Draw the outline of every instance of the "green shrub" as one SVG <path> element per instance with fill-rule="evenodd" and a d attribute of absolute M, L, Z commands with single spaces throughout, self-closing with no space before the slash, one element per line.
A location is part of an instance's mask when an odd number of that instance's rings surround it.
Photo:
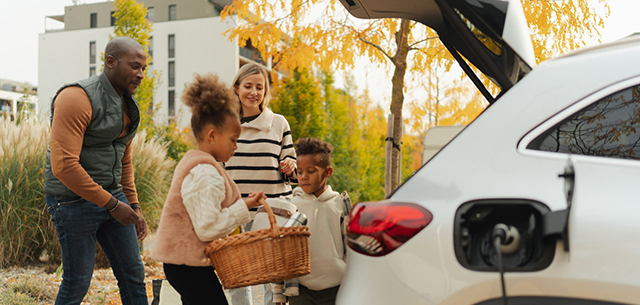
<path fill-rule="evenodd" d="M 27 275 L 19 277 L 16 281 L 7 284 L 9 291 L 13 292 L 18 295 L 24 295 L 28 296 L 32 299 L 40 301 L 44 301 L 51 300 L 55 299 L 57 291 L 56 288 L 48 286 L 44 283 L 35 278 L 32 278 Z"/>
<path fill-rule="evenodd" d="M 36 300 L 32 297 L 28 295 L 9 290 L 0 293 L 0 304 L 7 305 L 31 305 L 36 304 Z"/>
<path fill-rule="evenodd" d="M 156 139 L 161 143 L 166 144 L 166 148 L 167 154 L 171 160 L 178 161 L 181 159 L 188 150 L 194 148 L 194 139 L 190 128 L 179 129 L 175 123 L 167 125 L 156 124 L 148 127 L 147 132 L 147 140 Z"/>
<path fill-rule="evenodd" d="M 17 123 L 0 117 L 0 190 L 0 261 L 0 268 L 15 265 L 23 265 L 35 261 L 45 252 L 50 262 L 60 262 L 60 248 L 50 216 L 46 209 L 42 187 L 50 130 L 48 123 L 36 121 L 32 118 Z M 151 231 L 156 228 L 171 180 L 174 162 L 168 158 L 166 145 L 162 145 L 159 140 L 150 139 L 145 141 L 146 135 L 142 132 L 133 140 L 132 149 L 136 185 L 143 213 Z"/>

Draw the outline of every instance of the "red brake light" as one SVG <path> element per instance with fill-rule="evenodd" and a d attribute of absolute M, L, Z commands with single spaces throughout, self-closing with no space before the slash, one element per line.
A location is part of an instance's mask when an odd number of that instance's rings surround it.
<path fill-rule="evenodd" d="M 384 201 L 380 202 L 365 202 L 357 204 L 352 211 L 350 215 L 350 219 L 347 226 L 347 243 L 354 250 L 365 255 L 376 256 L 383 256 L 393 251 L 403 244 L 428 225 L 431 221 L 433 217 L 431 213 L 423 207 L 413 203 L 401 202 L 393 202 Z"/>

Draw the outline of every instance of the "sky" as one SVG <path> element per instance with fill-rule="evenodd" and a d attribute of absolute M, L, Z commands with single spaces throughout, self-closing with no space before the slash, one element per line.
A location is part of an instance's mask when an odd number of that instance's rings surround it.
<path fill-rule="evenodd" d="M 34 85 L 38 84 L 38 35 L 45 31 L 45 16 L 58 15 L 64 14 L 64 7 L 72 5 L 74 1 L 70 0 L 0 0 L 0 78 L 23 82 L 28 82 Z M 615 40 L 636 32 L 640 32 L 640 21 L 637 14 L 640 10 L 640 1 L 634 0 L 609 0 L 611 9 L 611 15 L 605 22 L 605 27 L 603 33 L 603 42 Z M 370 79 L 370 88 L 376 88 L 382 81 L 378 75 L 378 79 Z M 78 0 L 79 3 L 88 3 L 102 2 L 106 0 Z M 364 77 L 371 78 L 380 74 L 372 72 Z M 46 26 L 53 26 L 57 22 L 49 20 Z M 383 83 L 389 83 L 386 79 Z"/>

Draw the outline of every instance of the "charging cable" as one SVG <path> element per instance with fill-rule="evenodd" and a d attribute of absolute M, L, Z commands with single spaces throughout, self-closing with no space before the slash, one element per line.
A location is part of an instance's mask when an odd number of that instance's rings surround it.
<path fill-rule="evenodd" d="M 517 229 L 513 226 L 509 226 L 499 223 L 494 226 L 491 237 L 494 242 L 497 258 L 498 269 L 500 273 L 501 284 L 502 292 L 503 304 L 507 305 L 506 289 L 504 279 L 504 269 L 503 254 L 510 254 L 514 252 L 519 248 L 520 240 L 520 235 Z"/>

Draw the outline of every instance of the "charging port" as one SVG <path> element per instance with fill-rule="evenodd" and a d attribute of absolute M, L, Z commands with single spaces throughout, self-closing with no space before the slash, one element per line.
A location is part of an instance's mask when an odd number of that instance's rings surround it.
<path fill-rule="evenodd" d="M 504 266 L 504 271 L 520 272 L 542 270 L 549 266 L 553 259 L 555 251 L 556 238 L 547 238 L 544 229 L 545 215 L 550 214 L 550 209 L 545 205 L 536 201 L 513 199 L 492 199 L 472 201 L 464 204 L 456 211 L 454 230 L 454 244 L 456 256 L 461 265 L 469 269 L 479 271 L 498 271 L 498 254 L 494 245 L 492 234 L 496 225 L 503 225 L 507 234 L 506 239 L 501 246 Z"/>

